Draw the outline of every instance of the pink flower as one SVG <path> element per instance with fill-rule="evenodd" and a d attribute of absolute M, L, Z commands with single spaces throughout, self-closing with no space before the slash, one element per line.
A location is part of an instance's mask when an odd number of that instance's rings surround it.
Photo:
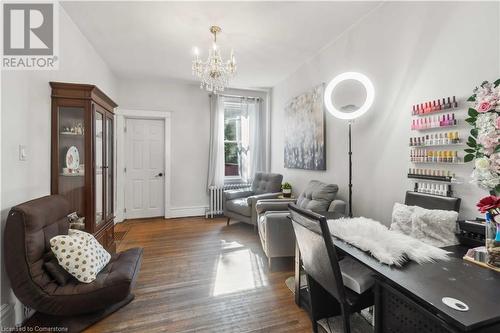
<path fill-rule="evenodd" d="M 496 174 L 500 173 L 500 153 L 495 153 L 491 155 L 489 159 L 490 159 L 490 170 L 493 172 L 498 173 Z"/>
<path fill-rule="evenodd" d="M 490 155 L 494 150 L 499 143 L 499 137 L 496 132 L 492 132 L 486 135 L 481 135 L 478 137 L 478 141 L 482 146 L 485 154 Z"/>
<path fill-rule="evenodd" d="M 492 109 L 492 104 L 488 101 L 484 101 L 480 102 L 477 108 L 477 111 L 481 113 L 489 112 L 488 111 Z"/>
<path fill-rule="evenodd" d="M 500 117 L 497 117 L 496 120 L 496 128 L 499 129 L 500 129 Z"/>

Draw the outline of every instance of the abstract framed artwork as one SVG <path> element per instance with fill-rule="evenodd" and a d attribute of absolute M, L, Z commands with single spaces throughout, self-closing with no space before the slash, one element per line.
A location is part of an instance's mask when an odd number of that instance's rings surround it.
<path fill-rule="evenodd" d="M 324 84 L 321 84 L 295 97 L 285 105 L 285 131 L 284 154 L 284 167 L 288 168 L 312 170 L 326 170 L 326 142 L 324 98 Z"/>

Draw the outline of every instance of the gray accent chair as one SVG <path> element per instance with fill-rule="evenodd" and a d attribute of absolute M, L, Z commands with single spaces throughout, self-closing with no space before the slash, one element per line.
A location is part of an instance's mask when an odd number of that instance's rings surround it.
<path fill-rule="evenodd" d="M 229 225 L 231 219 L 233 219 L 256 226 L 257 216 L 255 206 L 258 200 L 277 198 L 281 195 L 281 185 L 283 177 L 281 174 L 269 173 L 256 173 L 250 189 L 225 190 L 223 193 L 223 199 L 224 215 L 228 218 L 227 225 Z"/>
<path fill-rule="evenodd" d="M 345 215 L 346 207 L 346 203 L 342 200 L 335 199 L 338 191 L 338 186 L 334 184 L 327 184 L 316 180 L 312 180 L 296 200 L 292 199 L 275 199 L 259 200 L 256 206 L 258 231 L 263 250 L 268 258 L 269 268 L 271 269 L 272 258 L 281 257 L 291 257 L 295 255 L 295 234 L 289 217 L 288 204 L 293 202 L 300 208 L 310 210 L 317 213 L 332 212 L 336 212 Z"/>

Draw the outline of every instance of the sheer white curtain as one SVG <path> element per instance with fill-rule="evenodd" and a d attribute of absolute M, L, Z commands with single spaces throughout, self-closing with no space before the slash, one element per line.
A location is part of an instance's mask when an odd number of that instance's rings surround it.
<path fill-rule="evenodd" d="M 225 122 L 224 120 L 226 103 L 228 108 L 234 111 L 235 107 L 239 107 L 239 119 L 237 132 L 238 150 L 238 161 L 240 177 L 243 182 L 252 182 L 256 172 L 262 171 L 266 172 L 266 120 L 261 107 L 262 100 L 259 98 L 248 98 L 244 97 L 238 98 L 212 94 L 210 98 L 210 135 L 208 183 L 208 187 L 213 186 L 222 186 L 224 183 L 225 169 L 224 160 L 225 162 L 224 136 Z"/>
<path fill-rule="evenodd" d="M 214 94 L 210 94 L 210 130 L 209 153 L 209 158 L 208 181 L 207 186 L 224 186 L 224 106 L 223 97 Z"/>
<path fill-rule="evenodd" d="M 260 98 L 254 99 L 248 105 L 249 125 L 250 133 L 249 138 L 250 142 L 249 157 L 249 167 L 248 165 L 250 179 L 254 178 L 256 172 L 263 172 L 267 171 L 266 166 L 266 134 L 267 130 L 266 125 L 266 120 L 261 105 L 263 101 Z"/>

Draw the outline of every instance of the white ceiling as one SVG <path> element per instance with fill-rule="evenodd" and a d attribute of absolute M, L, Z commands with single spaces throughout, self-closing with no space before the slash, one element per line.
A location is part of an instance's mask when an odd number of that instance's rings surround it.
<path fill-rule="evenodd" d="M 170 78 L 193 80 L 191 73 L 192 50 L 195 45 L 200 49 L 202 57 L 206 57 L 208 48 L 211 44 L 211 36 L 208 30 L 210 25 L 220 25 L 223 30 L 217 41 L 225 58 L 233 47 L 238 64 L 238 73 L 231 83 L 232 87 L 272 87 L 292 73 L 303 63 L 332 41 L 378 4 L 377 2 L 64 2 L 62 6 L 118 77 L 145 78 Z"/>

